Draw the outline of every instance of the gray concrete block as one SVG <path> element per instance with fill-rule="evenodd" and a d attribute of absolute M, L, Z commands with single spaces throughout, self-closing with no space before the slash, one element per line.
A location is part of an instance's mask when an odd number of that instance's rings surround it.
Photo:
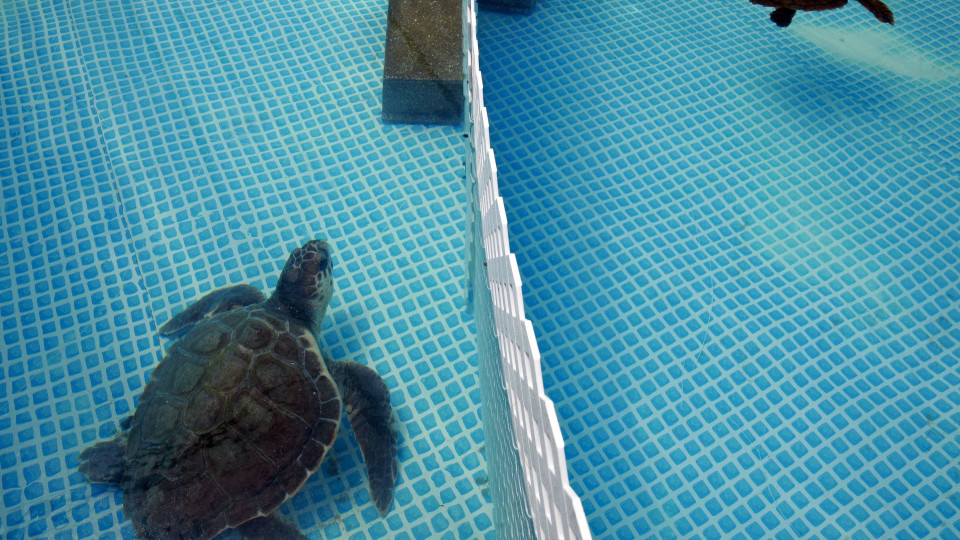
<path fill-rule="evenodd" d="M 463 65 L 462 0 L 389 0 L 383 84 L 382 119 L 386 122 L 440 124 L 462 124 L 464 100 L 463 93 Z"/>

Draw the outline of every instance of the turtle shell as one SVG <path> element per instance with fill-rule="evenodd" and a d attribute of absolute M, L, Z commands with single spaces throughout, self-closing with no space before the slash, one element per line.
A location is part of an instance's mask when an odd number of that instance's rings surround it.
<path fill-rule="evenodd" d="M 800 11 L 822 11 L 836 9 L 845 6 L 848 0 L 749 0 L 754 4 L 770 7 L 789 9 Z"/>
<path fill-rule="evenodd" d="M 260 304 L 217 315 L 204 321 L 175 343 L 155 370 L 134 414 L 125 455 L 124 512 L 134 523 L 138 538 L 211 538 L 223 530 L 271 512 L 296 492 L 318 467 L 337 434 L 341 412 L 341 400 L 311 331 Z"/>

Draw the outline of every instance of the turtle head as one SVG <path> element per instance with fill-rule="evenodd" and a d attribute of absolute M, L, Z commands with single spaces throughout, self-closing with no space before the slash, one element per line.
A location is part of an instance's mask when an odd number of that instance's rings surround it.
<path fill-rule="evenodd" d="M 268 302 L 271 306 L 304 323 L 315 332 L 319 332 L 326 309 L 333 294 L 333 268 L 330 245 L 324 240 L 312 240 L 291 253 L 284 267 L 275 290 Z"/>

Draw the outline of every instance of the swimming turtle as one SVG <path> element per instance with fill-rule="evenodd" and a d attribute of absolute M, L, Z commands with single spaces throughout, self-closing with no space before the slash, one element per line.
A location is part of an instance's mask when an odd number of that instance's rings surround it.
<path fill-rule="evenodd" d="M 124 513 L 134 524 L 137 539 L 208 539 L 231 527 L 247 538 L 305 538 L 299 530 L 276 517 L 274 511 L 298 490 L 318 467 L 337 436 L 343 402 L 366 465 L 371 499 L 382 516 L 391 505 L 397 474 L 397 442 L 387 386 L 375 371 L 355 362 L 333 361 L 319 349 L 316 338 L 333 291 L 332 263 L 329 243 L 316 239 L 291 252 L 270 298 L 247 284 L 214 291 L 187 308 L 160 328 L 161 335 L 181 335 L 154 371 L 133 416 L 123 422 L 120 435 L 81 452 L 79 469 L 91 482 L 115 484 L 122 488 Z"/>
<path fill-rule="evenodd" d="M 772 21 L 781 27 L 788 27 L 797 10 L 808 11 L 822 11 L 836 9 L 845 6 L 848 0 L 750 0 L 753 4 L 776 8 L 770 15 Z M 893 25 L 895 20 L 892 11 L 880 0 L 856 0 L 870 11 L 879 21 Z"/>

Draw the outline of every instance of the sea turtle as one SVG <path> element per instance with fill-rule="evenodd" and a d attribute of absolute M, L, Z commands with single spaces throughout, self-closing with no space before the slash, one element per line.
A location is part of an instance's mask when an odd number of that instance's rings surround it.
<path fill-rule="evenodd" d="M 391 505 L 397 474 L 397 441 L 387 386 L 374 370 L 354 362 L 334 361 L 321 352 L 316 340 L 333 288 L 332 263 L 329 243 L 316 239 L 291 252 L 270 299 L 246 284 L 213 291 L 160 328 L 161 335 L 181 335 L 154 371 L 133 416 L 122 424 L 123 430 L 116 438 L 95 445 L 81 452 L 79 469 L 91 482 L 117 484 L 123 489 L 123 512 L 134 524 L 137 539 L 208 539 L 231 527 L 247 538 L 304 538 L 297 528 L 275 517 L 274 511 L 298 490 L 318 467 L 337 436 L 343 402 L 366 465 L 371 499 L 382 516 Z"/>
<path fill-rule="evenodd" d="M 807 11 L 822 11 L 835 9 L 845 6 L 848 0 L 750 0 L 753 4 L 776 8 L 770 15 L 771 20 L 779 26 L 786 27 L 791 23 L 793 17 L 798 10 Z M 880 0 L 859 0 L 857 1 L 870 11 L 879 21 L 893 25 L 895 20 L 892 11 Z"/>

